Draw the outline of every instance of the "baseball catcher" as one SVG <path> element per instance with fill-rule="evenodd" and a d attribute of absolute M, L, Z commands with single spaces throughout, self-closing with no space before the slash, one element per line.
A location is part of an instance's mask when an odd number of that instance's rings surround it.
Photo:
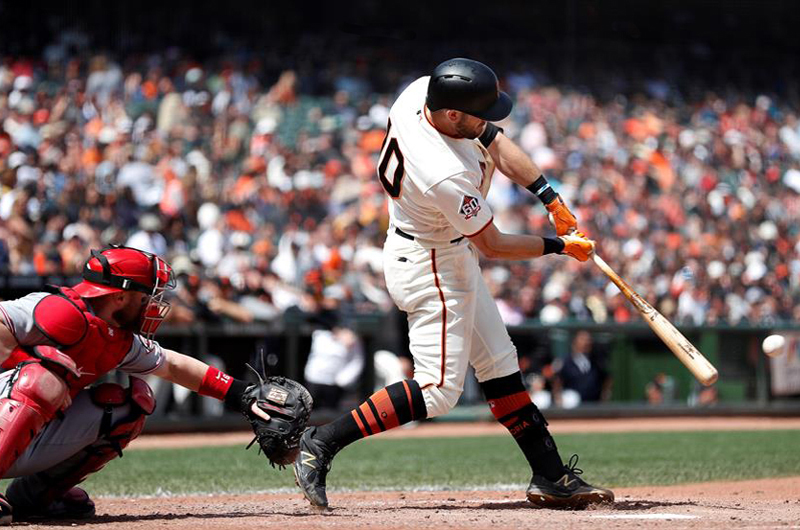
<path fill-rule="evenodd" d="M 113 246 L 99 251 L 93 250 L 83 269 L 83 281 L 72 287 L 61 287 L 54 293 L 36 292 L 15 300 L 0 303 L 0 477 L 14 479 L 0 499 L 0 525 L 18 521 L 92 518 L 96 507 L 85 491 L 76 486 L 122 452 L 141 432 L 146 418 L 155 408 L 154 394 L 143 378 L 131 377 L 127 388 L 114 383 L 93 384 L 115 368 L 132 376 L 152 374 L 204 395 L 214 397 L 243 414 L 254 430 L 258 444 L 273 465 L 282 466 L 293 461 L 312 405 L 310 395 L 299 383 L 280 377 L 258 378 L 256 385 L 242 381 L 189 356 L 162 347 L 151 339 L 170 309 L 163 296 L 176 285 L 171 267 L 161 257 L 133 248 Z"/>

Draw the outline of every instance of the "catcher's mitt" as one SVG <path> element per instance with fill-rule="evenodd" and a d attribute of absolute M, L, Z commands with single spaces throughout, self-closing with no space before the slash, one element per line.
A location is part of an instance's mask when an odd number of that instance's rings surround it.
<path fill-rule="evenodd" d="M 312 397 L 305 387 L 293 380 L 277 376 L 263 378 L 258 374 L 260 383 L 250 386 L 243 394 L 241 400 L 241 410 L 250 424 L 255 434 L 255 439 L 247 446 L 248 450 L 257 441 L 261 450 L 270 461 L 271 465 L 283 467 L 292 463 L 299 452 L 299 441 L 310 415 L 313 404 Z M 265 420 L 252 410 L 254 405 L 269 416 L 270 420 Z"/>

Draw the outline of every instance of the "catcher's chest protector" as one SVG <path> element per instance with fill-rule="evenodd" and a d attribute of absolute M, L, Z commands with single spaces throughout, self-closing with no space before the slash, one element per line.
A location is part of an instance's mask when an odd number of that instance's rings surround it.
<path fill-rule="evenodd" d="M 75 311 L 76 308 L 82 312 L 87 324 L 84 333 L 75 333 L 73 337 L 77 342 L 61 345 L 60 350 L 75 361 L 80 377 L 75 381 L 70 381 L 70 391 L 72 398 L 81 390 L 118 366 L 129 352 L 132 344 L 133 336 L 131 332 L 109 326 L 106 322 L 92 314 L 88 307 L 78 294 L 68 288 L 60 288 L 60 294 L 72 304 L 53 304 L 53 310 L 43 312 L 39 306 L 33 311 L 36 324 L 42 332 L 54 339 L 67 334 L 59 327 L 59 323 L 74 318 L 68 311 Z M 58 315 L 61 310 L 64 315 Z"/>

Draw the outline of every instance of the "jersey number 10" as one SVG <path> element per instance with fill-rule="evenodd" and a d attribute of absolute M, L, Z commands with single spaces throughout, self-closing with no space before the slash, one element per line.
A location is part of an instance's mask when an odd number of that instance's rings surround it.
<path fill-rule="evenodd" d="M 404 176 L 404 157 L 400 149 L 396 138 L 389 138 L 389 134 L 391 129 L 391 122 L 389 119 L 388 123 L 386 136 L 384 142 L 385 149 L 380 159 L 378 170 L 379 177 L 382 184 L 387 193 L 394 199 L 399 198 L 402 190 L 402 180 Z M 393 156 L 396 160 L 396 164 L 391 182 L 387 177 L 386 174 Z"/>

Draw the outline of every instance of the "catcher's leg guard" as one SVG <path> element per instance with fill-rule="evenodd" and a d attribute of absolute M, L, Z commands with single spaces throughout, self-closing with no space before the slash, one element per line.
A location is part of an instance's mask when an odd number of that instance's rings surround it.
<path fill-rule="evenodd" d="M 87 495 L 83 503 L 72 503 L 72 508 L 65 510 L 66 501 L 75 497 L 76 486 L 91 474 L 100 470 L 111 460 L 122 455 L 122 450 L 142 432 L 146 416 L 154 412 L 155 402 L 151 389 L 142 379 L 131 377 L 130 387 L 126 389 L 117 384 L 105 383 L 91 389 L 93 403 L 103 409 L 103 417 L 98 438 L 95 442 L 58 464 L 44 471 L 15 479 L 7 489 L 7 497 L 14 508 L 14 521 L 39 518 L 74 518 L 94 515 L 93 504 Z M 113 420 L 115 408 L 128 407 L 129 413 L 120 419 Z M 87 506 L 91 502 L 91 511 Z"/>
<path fill-rule="evenodd" d="M 64 410 L 71 402 L 68 386 L 63 377 L 51 371 L 51 366 L 39 360 L 31 360 L 18 365 L 8 384 L 5 397 L 0 399 L 0 477 L 3 477 L 44 426 L 55 417 L 57 412 Z M 64 355 L 62 361 L 74 368 L 74 362 Z"/>

